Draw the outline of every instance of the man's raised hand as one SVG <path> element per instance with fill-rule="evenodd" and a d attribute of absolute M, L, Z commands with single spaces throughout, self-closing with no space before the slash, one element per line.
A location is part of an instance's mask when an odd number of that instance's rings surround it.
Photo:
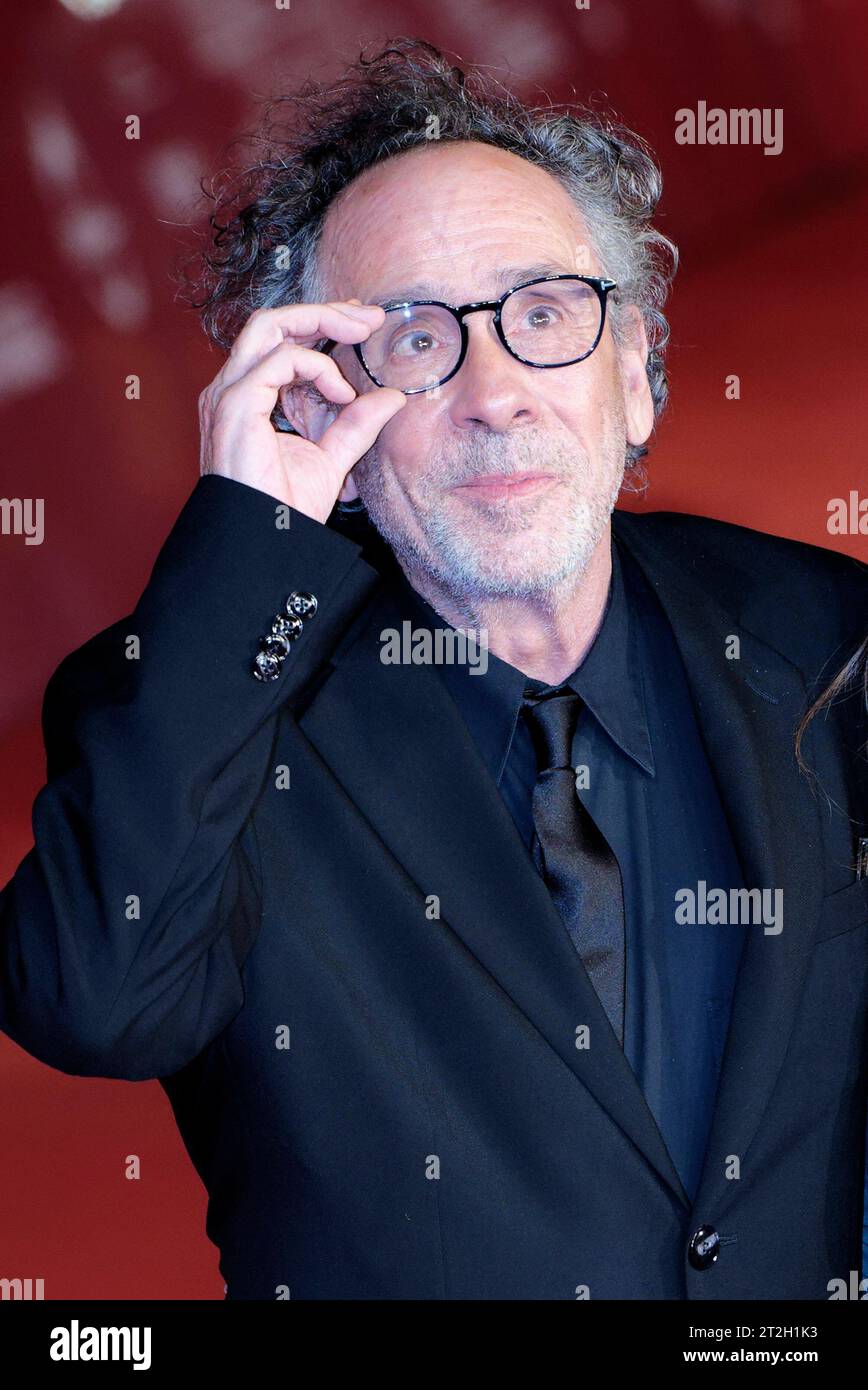
<path fill-rule="evenodd" d="M 359 396 L 331 357 L 312 346 L 326 338 L 348 345 L 364 341 L 385 319 L 383 308 L 348 301 L 257 309 L 245 323 L 219 373 L 199 397 L 201 475 L 217 473 L 262 490 L 322 523 L 333 509 L 349 471 L 375 441 L 383 427 L 407 401 L 398 390 L 374 387 Z M 335 417 L 314 440 L 275 430 L 270 419 L 282 388 L 308 383 L 337 408 Z"/>

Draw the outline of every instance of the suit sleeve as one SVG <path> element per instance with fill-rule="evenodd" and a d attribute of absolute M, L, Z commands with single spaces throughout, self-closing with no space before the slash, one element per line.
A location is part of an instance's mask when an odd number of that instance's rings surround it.
<path fill-rule="evenodd" d="M 48 683 L 42 708 L 48 780 L 33 804 L 33 846 L 0 896 L 0 1029 L 36 1058 L 71 1074 L 147 1079 L 179 1071 L 227 1026 L 243 1004 L 242 966 L 260 926 L 261 873 L 250 813 L 267 776 L 279 713 L 326 662 L 339 636 L 379 580 L 355 542 L 251 487 L 219 476 L 200 478 L 158 556 L 149 581 L 133 613 L 92 639 L 63 661 Z M 262 683 L 252 673 L 261 638 L 294 589 L 314 593 L 319 606 L 282 663 L 277 679 Z"/>

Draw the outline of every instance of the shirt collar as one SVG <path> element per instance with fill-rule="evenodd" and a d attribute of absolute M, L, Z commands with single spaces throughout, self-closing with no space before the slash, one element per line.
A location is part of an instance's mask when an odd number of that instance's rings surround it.
<path fill-rule="evenodd" d="M 602 622 L 585 658 L 566 681 L 580 696 L 585 705 L 615 744 L 652 777 L 655 771 L 644 691 L 641 634 L 632 609 L 615 538 L 611 544 L 612 576 Z M 499 784 L 506 765 L 528 677 L 518 669 L 488 651 L 486 671 L 464 663 L 440 664 L 436 668 L 461 714 L 493 778 Z M 413 588 L 400 570 L 399 581 L 422 626 L 433 628 L 449 626 Z"/>

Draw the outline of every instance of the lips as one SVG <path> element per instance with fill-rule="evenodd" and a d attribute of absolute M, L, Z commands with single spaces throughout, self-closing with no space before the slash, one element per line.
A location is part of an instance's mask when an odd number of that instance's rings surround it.
<path fill-rule="evenodd" d="M 550 485 L 559 481 L 554 475 L 526 472 L 520 474 L 506 475 L 490 474 L 471 479 L 456 486 L 455 490 L 482 495 L 524 495 Z"/>

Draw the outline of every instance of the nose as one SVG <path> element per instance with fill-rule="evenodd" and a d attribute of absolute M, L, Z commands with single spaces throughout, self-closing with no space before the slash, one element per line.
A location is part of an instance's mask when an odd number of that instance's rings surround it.
<path fill-rule="evenodd" d="M 468 333 L 467 353 L 460 370 L 444 389 L 451 392 L 449 407 L 450 418 L 457 428 L 470 429 L 483 425 L 499 433 L 533 422 L 538 418 L 538 405 L 530 378 L 534 369 L 523 365 L 509 354 L 498 337 L 491 310 L 470 313 L 465 320 Z"/>

